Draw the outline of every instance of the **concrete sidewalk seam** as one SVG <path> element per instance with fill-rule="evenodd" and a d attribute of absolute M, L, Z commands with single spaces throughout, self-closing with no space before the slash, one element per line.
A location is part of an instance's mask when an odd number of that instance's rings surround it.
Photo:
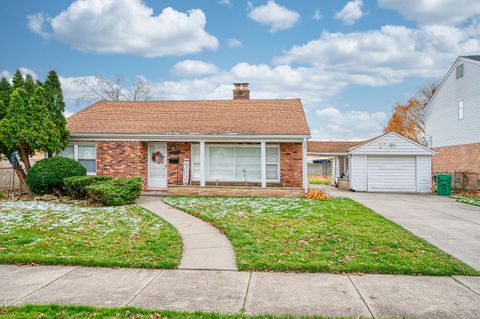
<path fill-rule="evenodd" d="M 450 277 L 454 280 L 454 281 L 468 289 L 470 291 L 479 296 L 480 296 L 480 294 L 478 293 L 467 285 L 459 280 L 453 276 Z"/>
<path fill-rule="evenodd" d="M 202 247 L 198 247 L 186 248 L 183 250 L 193 250 L 202 249 L 219 248 L 228 248 L 231 246 L 225 245 L 223 246 L 216 246 Z"/>
<path fill-rule="evenodd" d="M 32 295 L 42 289 L 50 285 L 55 282 L 71 273 L 76 270 L 80 268 L 82 266 L 77 266 L 73 268 L 73 269 L 58 277 L 44 285 L 20 298 L 16 300 L 11 304 L 14 305 L 24 299 Z"/>
<path fill-rule="evenodd" d="M 347 276 L 354 288 L 357 292 L 362 301 L 365 305 L 367 309 L 371 315 L 374 319 L 376 318 L 373 313 L 366 301 L 365 299 L 360 292 L 358 288 L 357 288 L 350 275 L 347 274 Z"/>
<path fill-rule="evenodd" d="M 126 306 L 129 306 L 132 301 L 139 295 L 162 273 L 163 273 L 163 270 L 160 270 L 150 281 L 135 294 L 126 304 Z"/>
<path fill-rule="evenodd" d="M 448 216 L 459 219 L 463 221 L 465 221 L 473 224 L 478 225 L 480 226 L 480 223 L 477 223 L 473 221 L 463 218 L 441 211 L 437 209 L 431 209 L 437 212 L 445 215 Z"/>
<path fill-rule="evenodd" d="M 246 290 L 244 299 L 242 308 L 243 310 L 244 312 L 245 310 L 245 308 L 248 295 L 250 286 L 251 280 L 253 274 L 254 273 L 250 272 L 249 279 L 248 281 Z"/>

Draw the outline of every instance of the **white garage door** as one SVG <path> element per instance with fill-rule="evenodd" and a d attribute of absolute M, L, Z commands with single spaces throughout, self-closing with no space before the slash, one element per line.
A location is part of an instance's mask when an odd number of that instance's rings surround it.
<path fill-rule="evenodd" d="M 367 162 L 368 172 L 367 170 L 368 191 L 375 192 L 416 192 L 416 164 L 414 156 L 368 156 Z"/>

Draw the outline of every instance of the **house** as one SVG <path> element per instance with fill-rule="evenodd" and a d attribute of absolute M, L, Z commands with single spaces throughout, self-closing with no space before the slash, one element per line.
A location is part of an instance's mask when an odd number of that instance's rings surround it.
<path fill-rule="evenodd" d="M 117 177 L 142 176 L 144 191 L 166 191 L 173 194 L 192 192 L 192 188 L 198 189 L 213 186 L 253 186 L 258 190 L 278 187 L 304 192 L 309 184 L 306 178 L 306 145 L 310 132 L 300 99 L 250 99 L 249 85 L 245 83 L 235 83 L 231 100 L 187 100 L 144 102 L 121 102 L 99 101 L 68 118 L 68 128 L 71 133 L 71 144 L 62 154 L 77 160 L 87 168 L 89 174 Z"/>
<path fill-rule="evenodd" d="M 366 141 L 346 142 L 340 142 L 332 141 L 326 142 L 308 141 L 308 156 L 329 156 L 333 158 L 332 165 L 332 183 L 342 189 L 350 189 L 356 191 L 381 192 L 417 192 L 422 193 L 431 192 L 431 158 L 433 151 L 419 144 L 396 133 L 391 132 Z"/>
<path fill-rule="evenodd" d="M 453 183 L 458 187 L 473 188 L 480 189 L 480 56 L 460 56 L 456 60 L 442 80 L 437 90 L 425 107 L 425 124 L 426 136 L 430 146 L 436 152 L 432 160 L 433 174 L 442 173 L 449 173 L 454 175 Z"/>

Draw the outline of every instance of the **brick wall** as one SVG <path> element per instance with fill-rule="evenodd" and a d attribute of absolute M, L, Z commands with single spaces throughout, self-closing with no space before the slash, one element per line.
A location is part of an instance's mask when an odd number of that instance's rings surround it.
<path fill-rule="evenodd" d="M 432 168 L 433 174 L 442 173 L 448 173 L 453 174 L 457 172 L 466 173 L 469 177 L 470 181 L 468 183 L 470 188 L 479 186 L 477 179 L 480 179 L 480 143 L 470 144 L 446 147 L 434 148 L 435 153 L 432 157 Z"/>
<path fill-rule="evenodd" d="M 138 176 L 142 177 L 142 185 L 145 190 L 147 183 L 147 148 L 146 143 L 134 141 L 125 141 L 103 142 L 96 142 L 97 154 L 97 175 L 116 177 L 134 177 Z"/>
<path fill-rule="evenodd" d="M 168 185 L 183 185 L 183 167 L 185 158 L 190 159 L 191 162 L 191 149 L 190 144 L 192 143 L 186 142 L 168 142 L 167 145 L 167 153 L 171 156 L 178 156 L 180 162 L 176 163 L 172 163 L 168 162 L 167 173 L 168 171 Z M 179 151 L 178 155 L 172 154 Z"/>
<path fill-rule="evenodd" d="M 303 183 L 302 168 L 303 170 L 302 161 L 302 143 L 280 143 L 280 163 L 281 185 L 287 187 L 302 187 Z"/>
<path fill-rule="evenodd" d="M 128 177 L 141 176 L 144 189 L 146 189 L 147 183 L 147 144 L 144 142 L 123 141 L 125 142 L 97 142 L 97 175 L 117 177 Z M 280 172 L 281 182 L 276 185 L 269 184 L 268 186 L 302 187 L 302 143 L 280 143 Z M 189 142 L 167 142 L 167 149 L 168 156 L 178 156 L 179 163 L 169 163 L 167 168 L 169 185 L 182 185 L 183 181 L 183 167 L 185 158 L 191 159 L 191 147 Z M 178 152 L 178 155 L 173 153 Z"/>

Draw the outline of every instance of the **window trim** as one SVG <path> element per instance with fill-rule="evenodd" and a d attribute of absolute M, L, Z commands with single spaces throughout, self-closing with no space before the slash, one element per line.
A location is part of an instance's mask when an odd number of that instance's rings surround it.
<path fill-rule="evenodd" d="M 73 159 L 78 162 L 79 162 L 79 156 L 78 158 L 79 152 L 78 150 L 79 146 L 95 147 L 95 172 L 87 172 L 87 175 L 90 176 L 96 176 L 97 168 L 97 154 L 96 143 L 82 142 L 75 142 L 77 143 L 72 143 L 67 145 L 67 147 L 72 146 L 73 146 Z"/>
<path fill-rule="evenodd" d="M 217 182 L 217 178 L 210 178 L 208 169 L 209 165 L 209 159 L 210 147 L 226 147 L 235 148 L 252 147 L 260 149 L 262 145 L 258 144 L 219 144 L 214 143 L 210 144 L 205 144 L 205 175 L 206 173 L 205 180 L 208 182 Z M 273 164 L 277 165 L 277 179 L 266 179 L 267 183 L 280 183 L 281 178 L 280 161 L 281 163 L 280 157 L 281 157 L 279 144 L 266 144 L 266 148 L 277 148 L 278 152 L 278 162 L 271 162 L 265 161 L 265 165 L 269 164 Z M 194 173 L 194 163 L 201 163 L 199 158 L 199 162 L 194 162 L 193 150 L 193 146 L 197 144 L 199 148 L 199 144 L 193 143 L 191 145 L 191 181 L 200 181 L 200 176 L 195 178 Z M 218 182 L 245 182 L 245 179 L 221 179 L 223 180 L 218 180 Z M 259 178 L 260 179 L 247 179 L 247 182 L 254 183 L 261 183 L 263 179 Z"/>

